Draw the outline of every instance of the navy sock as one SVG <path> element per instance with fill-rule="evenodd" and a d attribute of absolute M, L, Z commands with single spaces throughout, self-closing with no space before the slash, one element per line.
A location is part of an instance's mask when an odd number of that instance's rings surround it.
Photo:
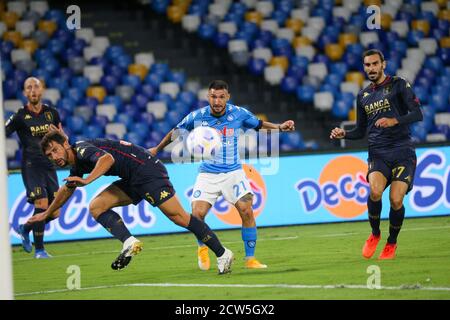
<path fill-rule="evenodd" d="M 380 235 L 380 219 L 382 208 L 382 200 L 376 201 L 371 200 L 370 196 L 369 196 L 367 201 L 369 221 L 372 229 L 372 233 L 375 237 Z"/>
<path fill-rule="evenodd" d="M 121 241 L 122 243 L 131 236 L 130 232 L 125 225 L 121 217 L 114 211 L 110 209 L 101 214 L 97 219 L 98 224 L 99 223 L 113 235 L 117 239 Z"/>
<path fill-rule="evenodd" d="M 213 231 L 209 228 L 207 224 L 199 219 L 191 215 L 191 216 L 187 229 L 193 233 L 194 233 L 197 239 L 209 247 L 215 254 L 218 257 L 222 256 L 225 251 L 225 249 L 221 244 L 219 240 Z"/>
<path fill-rule="evenodd" d="M 41 221 L 35 223 L 31 225 L 33 232 L 33 236 L 35 248 L 35 250 L 44 250 L 44 237 L 45 225 L 45 221 Z M 35 215 L 41 213 L 45 211 L 45 209 L 37 208 L 35 208 L 33 215 Z"/>
<path fill-rule="evenodd" d="M 395 244 L 397 242 L 397 238 L 399 233 L 401 229 L 405 214 L 405 209 L 403 205 L 399 210 L 395 210 L 391 207 L 389 215 L 389 220 L 390 224 L 389 229 L 389 236 L 387 242 L 391 244 Z"/>

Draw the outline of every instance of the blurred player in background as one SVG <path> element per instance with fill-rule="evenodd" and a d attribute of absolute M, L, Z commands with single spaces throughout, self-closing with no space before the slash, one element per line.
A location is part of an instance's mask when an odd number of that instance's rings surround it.
<path fill-rule="evenodd" d="M 143 243 L 132 236 L 119 215 L 111 209 L 119 206 L 136 205 L 144 199 L 153 206 L 159 208 L 172 222 L 194 233 L 198 239 L 203 241 L 216 253 L 219 275 L 230 272 L 233 259 L 233 253 L 221 245 L 217 237 L 204 222 L 189 214 L 184 210 L 175 195 L 175 191 L 169 179 L 165 166 L 145 149 L 127 142 L 104 139 L 97 139 L 76 142 L 73 146 L 69 145 L 66 137 L 59 132 L 55 131 L 44 136 L 41 143 L 43 153 L 59 167 L 71 167 L 70 176 L 64 180 L 68 182 L 59 189 L 53 202 L 47 210 L 29 219 L 31 223 L 53 217 L 55 211 L 62 207 L 74 192 L 77 186 L 86 186 L 102 176 L 117 176 L 121 178 L 99 193 L 89 204 L 89 211 L 95 219 L 117 239 L 123 243 L 123 249 L 111 266 L 115 270 L 122 269 L 128 265 L 132 257 L 142 250 Z M 89 174 L 86 178 L 82 178 L 84 174 Z"/>
<path fill-rule="evenodd" d="M 334 128 L 331 132 L 330 139 L 358 139 L 363 138 L 368 130 L 368 180 L 370 187 L 370 193 L 367 204 L 369 220 L 372 230 L 371 234 L 365 243 L 362 253 L 364 257 L 368 259 L 372 257 L 381 238 L 380 225 L 380 217 L 382 209 L 382 195 L 385 189 L 390 185 L 389 238 L 378 259 L 394 259 L 397 246 L 397 240 L 405 215 L 405 209 L 403 205 L 404 196 L 412 189 L 416 163 L 416 154 L 409 128 L 409 124 L 423 119 L 419 101 L 416 97 L 409 83 L 400 77 L 385 75 L 386 62 L 382 53 L 377 50 L 368 50 L 363 54 L 364 70 L 371 82 L 369 86 L 360 91 L 357 97 L 357 120 L 355 129 L 347 131 L 341 128 Z"/>
<path fill-rule="evenodd" d="M 208 99 L 210 105 L 188 114 L 178 125 L 167 134 L 157 147 L 149 149 L 152 154 L 156 154 L 167 146 L 172 140 L 172 135 L 176 129 L 192 130 L 197 126 L 205 125 L 217 129 L 223 136 L 223 145 L 220 151 L 211 159 L 203 162 L 193 190 L 192 207 L 192 215 L 204 220 L 208 212 L 221 195 L 231 204 L 236 207 L 242 220 L 242 239 L 244 243 L 246 259 L 245 266 L 251 269 L 267 268 L 267 265 L 260 263 L 255 257 L 255 251 L 257 236 L 257 229 L 252 207 L 253 201 L 253 192 L 240 163 L 238 149 L 239 129 L 268 129 L 284 131 L 294 131 L 294 122 L 290 120 L 280 124 L 275 124 L 261 120 L 244 108 L 227 103 L 230 97 L 227 83 L 221 80 L 215 80 L 209 84 Z M 200 270 L 208 270 L 210 266 L 208 248 L 199 240 L 198 261 Z"/>
<path fill-rule="evenodd" d="M 23 150 L 21 173 L 26 190 L 28 202 L 34 205 L 34 215 L 45 211 L 54 198 L 54 194 L 58 189 L 58 181 L 55 167 L 43 154 L 40 147 L 40 143 L 43 136 L 51 130 L 62 130 L 61 122 L 57 110 L 42 103 L 41 100 L 44 89 L 41 81 L 33 77 L 25 79 L 23 93 L 28 100 L 27 104 L 21 108 L 7 120 L 5 126 L 6 135 L 9 136 L 14 132 L 18 134 Z M 52 257 L 44 250 L 44 238 L 45 222 L 43 221 L 32 226 L 30 224 L 20 225 L 18 230 L 16 230 L 21 237 L 23 249 L 27 252 L 32 252 L 32 245 L 29 236 L 29 232 L 33 230 L 34 243 L 35 247 L 35 258 L 48 258 Z"/>

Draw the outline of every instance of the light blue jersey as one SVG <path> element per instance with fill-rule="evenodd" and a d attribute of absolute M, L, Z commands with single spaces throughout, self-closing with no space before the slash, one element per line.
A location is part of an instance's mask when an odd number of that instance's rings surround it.
<path fill-rule="evenodd" d="M 240 130 L 253 129 L 260 129 L 262 122 L 255 115 L 246 109 L 231 104 L 227 104 L 225 114 L 219 117 L 211 115 L 210 109 L 209 105 L 193 112 L 189 113 L 176 127 L 176 129 L 184 129 L 190 131 L 196 127 L 201 126 L 208 126 L 214 128 L 220 132 L 222 136 L 222 148 L 215 155 L 213 159 L 204 161 L 201 165 L 199 171 L 209 173 L 224 173 L 234 171 L 242 168 L 240 161 L 238 146 L 238 142 Z"/>

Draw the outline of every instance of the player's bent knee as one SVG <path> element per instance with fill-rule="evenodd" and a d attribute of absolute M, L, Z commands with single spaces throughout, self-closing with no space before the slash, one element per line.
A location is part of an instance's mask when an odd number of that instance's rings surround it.
<path fill-rule="evenodd" d="M 370 195 L 371 200 L 376 201 L 380 201 L 382 197 L 383 191 L 384 190 L 372 189 L 371 188 Z"/>
<path fill-rule="evenodd" d="M 390 203 L 391 207 L 395 210 L 399 210 L 403 205 L 403 198 L 390 198 Z"/>

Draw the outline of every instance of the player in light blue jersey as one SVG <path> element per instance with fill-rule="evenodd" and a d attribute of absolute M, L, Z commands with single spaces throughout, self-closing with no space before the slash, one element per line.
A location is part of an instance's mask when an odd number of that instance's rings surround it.
<path fill-rule="evenodd" d="M 257 230 L 252 208 L 253 200 L 253 192 L 240 163 L 238 148 L 239 130 L 252 129 L 257 130 L 262 129 L 288 131 L 294 131 L 294 121 L 288 120 L 281 124 L 276 124 L 260 120 L 247 109 L 227 103 L 230 97 L 227 83 L 221 80 L 215 80 L 209 85 L 208 96 L 209 106 L 200 109 L 190 113 L 173 129 L 167 134 L 157 147 L 151 148 L 150 152 L 155 155 L 166 147 L 172 140 L 172 135 L 176 129 L 191 130 L 198 126 L 208 126 L 216 129 L 222 133 L 222 147 L 211 160 L 204 161 L 200 167 L 200 171 L 193 190 L 192 209 L 192 215 L 204 220 L 209 210 L 221 195 L 230 203 L 235 206 L 242 220 L 242 238 L 244 243 L 246 259 L 245 266 L 251 269 L 267 268 L 267 265 L 260 263 L 255 257 L 255 249 L 257 237 Z M 199 241 L 198 256 L 200 270 L 208 270 L 210 266 L 208 247 Z M 236 184 L 242 188 L 235 188 Z"/>

